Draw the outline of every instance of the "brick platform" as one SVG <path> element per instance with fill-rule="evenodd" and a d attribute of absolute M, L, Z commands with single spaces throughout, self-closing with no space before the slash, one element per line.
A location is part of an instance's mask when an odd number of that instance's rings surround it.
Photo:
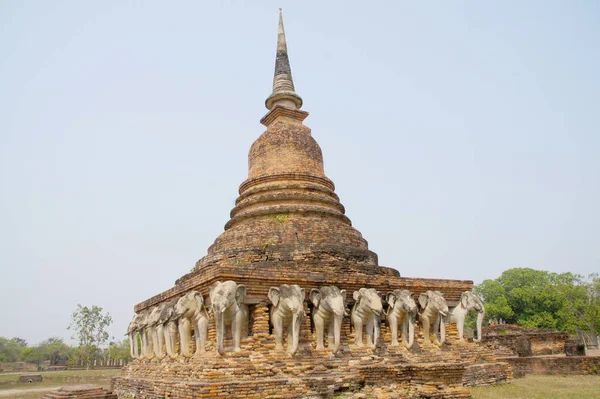
<path fill-rule="evenodd" d="M 42 399 L 117 399 L 117 395 L 99 386 L 88 384 L 64 387 L 43 396 Z"/>

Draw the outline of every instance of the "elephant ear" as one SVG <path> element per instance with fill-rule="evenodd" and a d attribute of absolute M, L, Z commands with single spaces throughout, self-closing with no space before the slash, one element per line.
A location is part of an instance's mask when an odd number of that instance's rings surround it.
<path fill-rule="evenodd" d="M 199 311 L 202 310 L 204 303 L 204 299 L 201 293 L 197 292 L 195 292 L 194 298 L 196 302 L 197 307 Z"/>
<path fill-rule="evenodd" d="M 354 291 L 353 295 L 353 299 L 357 302 L 358 302 L 361 296 L 361 293 L 358 291 Z"/>
<path fill-rule="evenodd" d="M 235 298 L 238 306 L 241 306 L 243 303 L 246 297 L 246 286 L 244 285 L 238 285 L 236 291 Z"/>
<path fill-rule="evenodd" d="M 306 297 L 305 289 L 304 288 L 300 288 L 300 292 L 301 296 L 300 298 L 303 303 Z"/>
<path fill-rule="evenodd" d="M 429 300 L 429 297 L 427 293 L 422 293 L 419 297 L 418 301 L 421 308 L 424 309 L 426 308 Z"/>
<path fill-rule="evenodd" d="M 393 292 L 389 292 L 387 296 L 386 301 L 391 309 L 392 308 L 393 308 L 397 299 L 395 294 Z"/>
<path fill-rule="evenodd" d="M 465 309 L 469 308 L 468 307 L 468 292 L 464 292 L 461 294 L 460 301 L 460 302 Z"/>
<path fill-rule="evenodd" d="M 347 294 L 346 290 L 342 289 L 344 290 L 340 290 L 340 293 L 344 302 L 345 302 L 347 298 Z"/>
<path fill-rule="evenodd" d="M 209 293 L 209 298 L 211 299 L 211 303 L 212 303 L 215 289 L 222 283 L 220 281 L 216 281 L 211 287 Z"/>
<path fill-rule="evenodd" d="M 269 299 L 273 305 L 273 306 L 277 307 L 278 304 L 280 299 L 280 289 L 277 287 L 270 287 L 268 294 Z"/>
<path fill-rule="evenodd" d="M 316 309 L 317 307 L 318 309 L 321 299 L 321 295 L 319 290 L 312 288 L 309 295 L 310 300 Z"/>

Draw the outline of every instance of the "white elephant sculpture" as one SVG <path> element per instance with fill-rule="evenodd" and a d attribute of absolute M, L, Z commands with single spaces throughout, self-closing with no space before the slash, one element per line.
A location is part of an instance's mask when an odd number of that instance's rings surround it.
<path fill-rule="evenodd" d="M 234 347 L 234 351 L 241 351 L 240 344 L 241 338 L 247 336 L 248 326 L 248 307 L 243 303 L 246 295 L 246 286 L 237 284 L 233 281 L 227 281 L 225 282 L 217 282 L 211 287 L 209 295 L 211 301 L 211 305 L 215 319 L 217 342 L 216 349 L 219 354 L 224 354 L 224 345 L 225 327 L 231 326 Z"/>
<path fill-rule="evenodd" d="M 161 359 L 168 355 L 171 358 L 175 358 L 177 354 L 175 346 L 177 337 L 177 322 L 178 316 L 175 312 L 175 306 L 178 300 L 176 298 L 165 303 L 159 316 L 159 320 L 155 327 L 159 349 L 159 355 L 156 355 Z M 163 348 L 167 349 L 165 354 Z"/>
<path fill-rule="evenodd" d="M 464 322 L 469 311 L 474 310 L 478 312 L 477 319 L 477 335 L 473 342 L 481 342 L 481 333 L 483 320 L 485 313 L 485 309 L 482 300 L 470 291 L 464 291 L 461 295 L 458 305 L 449 311 L 449 323 L 457 323 L 457 326 L 459 341 L 464 341 Z"/>
<path fill-rule="evenodd" d="M 160 359 L 164 357 L 162 349 L 157 332 L 157 327 L 159 323 L 160 316 L 167 304 L 168 303 L 164 302 L 153 307 L 148 317 L 146 330 L 149 340 L 151 343 L 152 351 L 148 353 L 147 357 L 150 359 L 156 358 Z"/>
<path fill-rule="evenodd" d="M 149 359 L 153 358 L 153 351 L 151 329 L 148 325 L 151 312 L 152 308 L 144 309 L 145 315 L 140 321 L 139 326 L 139 332 L 141 344 L 140 359 Z"/>
<path fill-rule="evenodd" d="M 276 344 L 276 350 L 283 351 L 283 329 L 287 327 L 288 335 L 287 342 L 288 348 L 288 352 L 293 355 L 297 352 L 299 340 L 300 328 L 305 315 L 304 308 L 305 290 L 297 285 L 290 285 L 284 284 L 278 287 L 271 287 L 268 293 L 268 297 L 272 304 L 270 312 L 270 317 Z"/>
<path fill-rule="evenodd" d="M 386 314 L 386 319 L 389 325 L 392 339 L 391 346 L 399 346 L 398 337 L 398 326 L 402 325 L 402 340 L 405 347 L 409 349 L 413 346 L 414 340 L 414 327 L 417 311 L 417 306 L 414 300 L 413 295 L 410 291 L 404 289 L 402 290 L 396 290 L 389 292 L 387 296 L 388 310 Z"/>
<path fill-rule="evenodd" d="M 324 350 L 324 330 L 327 328 L 329 339 L 328 346 L 334 354 L 338 352 L 340 345 L 341 329 L 343 317 L 348 315 L 346 311 L 346 290 L 341 290 L 335 286 L 325 286 L 318 289 L 311 289 L 310 295 L 310 299 L 313 305 L 312 316 L 315 327 L 317 344 L 316 350 Z"/>
<path fill-rule="evenodd" d="M 189 345 L 191 336 L 191 330 L 193 325 L 196 349 L 194 356 L 199 356 L 205 352 L 205 347 L 208 337 L 208 322 L 209 318 L 208 313 L 204 305 L 204 300 L 202 294 L 197 291 L 190 291 L 177 300 L 174 308 L 173 317 L 178 319 L 178 327 L 180 339 L 180 350 L 183 357 L 191 357 Z"/>
<path fill-rule="evenodd" d="M 362 288 L 352 294 L 355 301 L 351 314 L 351 318 L 355 331 L 356 344 L 360 347 L 364 346 L 362 336 L 364 325 L 366 328 L 367 344 L 374 349 L 377 345 L 379 340 L 381 315 L 383 312 L 383 307 L 381 298 L 378 292 L 372 288 Z"/>
<path fill-rule="evenodd" d="M 432 330 L 434 334 L 433 344 L 440 346 L 445 342 L 445 322 L 448 312 L 448 307 L 445 299 L 440 291 L 427 291 L 420 295 L 418 300 L 421 308 L 420 318 L 424 333 L 425 342 L 431 342 L 430 333 Z M 438 331 L 439 333 L 439 340 L 438 337 Z"/>
<path fill-rule="evenodd" d="M 148 313 L 146 310 L 142 310 L 134 315 L 128 327 L 127 333 L 129 338 L 130 344 L 130 353 L 132 358 L 137 359 L 142 358 L 143 353 L 142 348 L 139 347 L 137 338 L 138 334 L 142 335 L 145 324 L 145 319 Z"/>

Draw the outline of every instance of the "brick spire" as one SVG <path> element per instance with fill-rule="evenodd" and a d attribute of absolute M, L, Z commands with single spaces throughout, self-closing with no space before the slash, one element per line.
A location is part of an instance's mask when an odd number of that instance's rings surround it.
<path fill-rule="evenodd" d="M 281 7 L 280 9 L 279 18 L 278 37 L 276 57 L 273 85 L 273 93 L 266 99 L 265 104 L 267 109 L 271 110 L 277 106 L 282 106 L 291 109 L 300 109 L 303 102 L 301 97 L 295 92 L 287 50 L 287 45 L 286 41 Z"/>

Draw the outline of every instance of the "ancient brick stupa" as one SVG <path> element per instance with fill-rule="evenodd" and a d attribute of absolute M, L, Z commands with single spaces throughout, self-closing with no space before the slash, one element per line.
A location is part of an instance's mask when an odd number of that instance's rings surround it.
<path fill-rule="evenodd" d="M 141 355 L 123 370 L 122 375 L 114 380 L 114 388 L 121 398 L 157 398 L 268 397 L 286 398 L 309 397 L 329 397 L 351 391 L 375 389 L 392 392 L 396 390 L 406 397 L 425 396 L 432 392 L 439 397 L 457 398 L 469 396 L 462 384 L 505 380 L 509 373 L 504 364 L 496 362 L 484 349 L 473 343 L 454 345 L 449 342 L 440 348 L 425 342 L 417 327 L 415 346 L 410 349 L 389 347 L 390 335 L 386 325 L 382 325 L 381 338 L 375 348 L 356 346 L 356 333 L 347 314 L 342 324 L 341 349 L 336 353 L 315 349 L 315 327 L 310 318 L 311 302 L 305 297 L 299 337 L 299 350 L 294 354 L 277 350 L 268 311 L 273 305 L 267 296 L 271 287 L 296 284 L 307 292 L 325 286 L 336 286 L 348 292 L 348 311 L 354 302 L 352 294 L 362 288 L 375 288 L 383 296 L 395 289 L 408 289 L 417 296 L 428 290 L 441 290 L 449 304 L 456 303 L 463 291 L 471 289 L 472 281 L 409 278 L 401 277 L 397 270 L 378 265 L 377 255 L 369 250 L 367 242 L 353 226 L 335 192 L 333 183 L 324 173 L 322 151 L 304 122 L 309 113 L 301 110 L 303 99 L 296 93 L 292 78 L 282 17 L 280 13 L 273 92 L 266 100 L 267 114 L 260 120 L 267 130 L 250 146 L 248 178 L 239 187 L 239 196 L 222 233 L 191 272 L 178 279 L 175 286 L 135 306 L 138 315 L 175 300 L 192 291 L 201 293 L 205 309 L 210 309 L 209 291 L 216 281 L 232 281 L 245 287 L 244 306 L 248 308 L 248 336 L 242 339 L 239 351 L 233 352 L 231 335 L 225 336 L 225 352 L 220 354 L 215 351 L 215 318 L 208 319 L 206 352 L 189 358 L 181 355 L 183 348 L 170 356 Z M 174 328 L 166 319 L 139 332 L 147 347 L 153 338 L 155 348 L 165 344 L 151 334 Z M 196 350 L 192 341 L 189 354 Z M 471 372 L 476 365 L 478 378 Z M 181 330 L 177 340 L 183 343 Z"/>

